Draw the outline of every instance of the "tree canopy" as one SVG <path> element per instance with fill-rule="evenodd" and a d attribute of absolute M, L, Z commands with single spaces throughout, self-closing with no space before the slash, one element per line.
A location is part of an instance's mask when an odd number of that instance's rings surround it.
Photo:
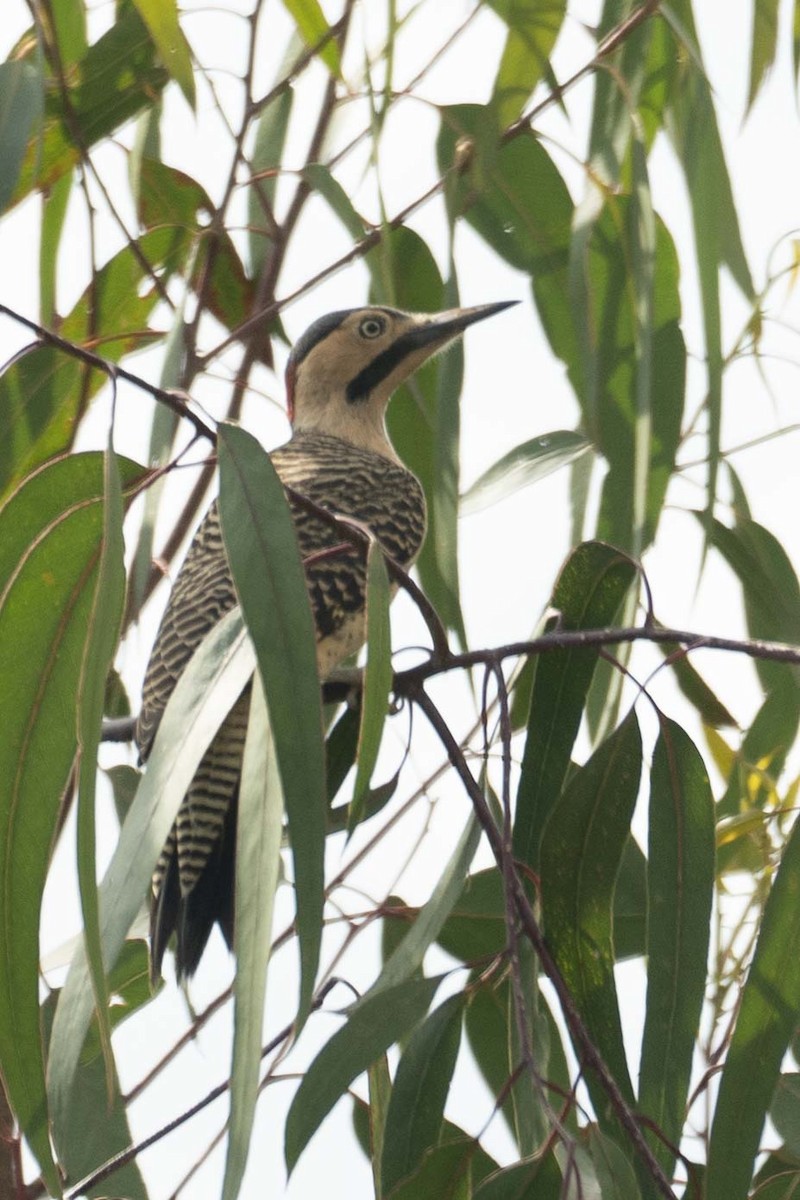
<path fill-rule="evenodd" d="M 800 839 L 796 818 L 800 592 L 783 483 L 797 426 L 785 349 L 798 264 L 797 232 L 780 228 L 755 262 L 733 184 L 698 6 L 689 1 L 437 0 L 250 0 L 213 9 L 174 0 L 12 3 L 0 74 L 0 354 L 0 1197 L 260 1196 L 275 1173 L 256 1148 L 278 1126 L 289 1193 L 329 1114 L 352 1114 L 348 1155 L 378 1200 L 595 1197 L 788 1200 L 800 1186 Z M 306 599 L 285 499 L 267 452 L 288 435 L 280 373 L 303 318 L 372 301 L 418 312 L 513 298 L 525 301 L 419 371 L 389 407 L 390 438 L 426 492 L 430 526 L 412 578 L 369 550 L 368 640 L 359 677 L 324 685 L 322 729 Z M 218 948 L 188 993 L 150 984 L 141 914 L 157 856 L 205 748 L 254 671 L 237 845 L 235 971 Z M 168 585 L 203 510 L 218 488 L 227 555 L 241 603 L 204 640 L 171 698 L 145 770 L 130 745 L 144 666 Z M 800 4 L 753 0 L 743 123 L 800 64 Z M 176 1166 L 143 1155 L 222 1096 L 215 1123 L 185 1140 Z M 212 1091 L 195 1048 L 198 1038 L 225 1067 Z M 53 910 L 82 935 L 55 948 Z M 389 626 L 390 577 L 400 590 Z"/>

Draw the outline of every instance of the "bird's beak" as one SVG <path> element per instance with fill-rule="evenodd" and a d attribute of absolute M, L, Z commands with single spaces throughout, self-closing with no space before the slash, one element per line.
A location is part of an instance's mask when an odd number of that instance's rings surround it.
<path fill-rule="evenodd" d="M 434 314 L 416 314 L 416 326 L 403 336 L 403 341 L 409 350 L 427 347 L 431 348 L 443 346 L 464 331 L 468 326 L 491 316 L 519 303 L 513 300 L 449 310 Z"/>

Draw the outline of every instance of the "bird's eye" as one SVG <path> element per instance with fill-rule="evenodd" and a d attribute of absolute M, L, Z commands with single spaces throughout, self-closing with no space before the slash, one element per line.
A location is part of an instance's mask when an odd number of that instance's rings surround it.
<path fill-rule="evenodd" d="M 386 325 L 384 318 L 377 316 L 370 316 L 364 318 L 359 325 L 359 332 L 361 336 L 370 339 L 376 338 L 384 332 Z"/>

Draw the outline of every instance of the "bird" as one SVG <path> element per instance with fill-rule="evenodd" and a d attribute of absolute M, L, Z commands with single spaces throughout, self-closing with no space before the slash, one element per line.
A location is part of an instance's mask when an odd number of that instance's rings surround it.
<path fill-rule="evenodd" d="M 507 308 L 514 300 L 421 314 L 378 305 L 333 312 L 316 320 L 295 343 L 288 358 L 285 375 L 291 439 L 271 453 L 272 463 L 287 492 L 305 572 L 315 630 L 318 672 L 323 683 L 333 669 L 362 646 L 365 639 L 366 550 L 354 545 L 343 548 L 336 530 L 291 494 L 298 493 L 318 506 L 365 526 L 389 557 L 408 570 L 421 549 L 426 529 L 426 500 L 419 480 L 401 463 L 386 433 L 385 414 L 391 395 L 423 363 L 460 336 L 467 327 Z M 150 958 L 153 983 L 161 978 L 163 957 L 173 935 L 176 979 L 187 980 L 196 972 L 215 922 L 232 948 L 237 797 L 249 707 L 248 684 L 203 756 L 155 867 L 150 893 Z M 218 505 L 215 499 L 202 520 L 171 589 L 146 670 L 135 735 L 141 762 L 146 764 L 166 703 L 191 657 L 207 633 L 238 601 L 223 542 Z M 338 552 L 325 556 L 325 549 L 335 546 Z"/>

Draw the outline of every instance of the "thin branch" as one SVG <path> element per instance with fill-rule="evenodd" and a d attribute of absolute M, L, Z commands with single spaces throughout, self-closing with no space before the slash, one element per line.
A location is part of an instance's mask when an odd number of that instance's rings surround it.
<path fill-rule="evenodd" d="M 23 316 L 6 305 L 0 302 L 0 312 L 36 334 L 41 343 L 53 346 L 70 356 L 78 359 L 112 377 L 124 380 L 164 404 L 179 416 L 186 419 L 193 425 L 197 435 L 207 438 L 212 444 L 216 444 L 216 433 L 199 415 L 194 412 L 187 401 L 174 391 L 156 386 L 119 365 L 96 354 L 71 341 L 63 338 L 34 321 Z"/>
<path fill-rule="evenodd" d="M 144 1151 L 184 1124 L 228 1091 L 231 1083 L 229 1078 L 210 1091 L 197 1103 L 148 1137 L 117 1154 L 65 1193 L 65 1200 L 79 1200 L 80 1196 L 108 1178 L 117 1170 L 131 1161 Z M 260 1055 L 262 1059 L 275 1050 L 292 1035 L 294 1024 L 290 1022 L 263 1047 Z M 328 981 L 320 990 L 311 1005 L 311 1011 L 317 1011 L 322 1005 L 330 992 L 341 980 L 335 978 Z"/>
<path fill-rule="evenodd" d="M 446 750 L 451 763 L 467 791 L 496 861 L 509 888 L 523 930 L 540 960 L 541 966 L 557 993 L 564 1017 L 575 1045 L 579 1050 L 583 1065 L 590 1068 L 597 1077 L 619 1122 L 665 1200 L 676 1200 L 668 1180 L 641 1131 L 636 1114 L 630 1109 L 615 1080 L 594 1044 L 541 931 L 516 868 L 509 873 L 504 870 L 504 852 L 503 837 L 492 816 L 482 791 L 468 768 L 464 755 L 445 720 L 419 682 L 413 689 L 410 697 L 423 711 Z"/>

